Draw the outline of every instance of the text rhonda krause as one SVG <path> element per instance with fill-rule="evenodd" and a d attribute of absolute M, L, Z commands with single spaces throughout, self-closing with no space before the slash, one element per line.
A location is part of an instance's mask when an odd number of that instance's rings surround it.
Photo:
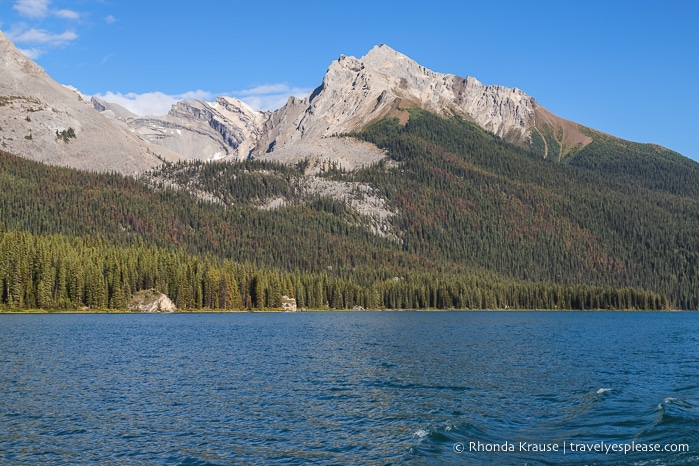
<path fill-rule="evenodd" d="M 466 449 L 462 443 L 455 444 L 454 451 L 460 453 L 468 449 L 469 452 L 559 452 L 564 454 L 571 453 L 577 453 L 592 452 L 608 454 L 615 453 L 621 453 L 625 454 L 637 452 L 689 452 L 689 444 L 673 444 L 641 443 L 634 441 L 630 443 L 607 443 L 603 441 L 594 443 L 565 442 L 559 443 L 541 443 L 523 442 L 485 443 L 478 441 L 469 442 Z"/>

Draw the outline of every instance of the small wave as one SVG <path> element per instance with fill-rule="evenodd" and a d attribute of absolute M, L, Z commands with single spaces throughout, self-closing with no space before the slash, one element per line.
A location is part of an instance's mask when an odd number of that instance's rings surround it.
<path fill-rule="evenodd" d="M 685 400 L 672 397 L 666 397 L 663 402 L 659 403 L 658 408 L 660 410 L 664 409 L 665 406 L 669 405 L 673 405 L 678 406 L 684 408 L 692 408 L 695 406 Z"/>
<path fill-rule="evenodd" d="M 675 404 L 684 407 L 691 408 L 695 406 L 691 403 L 685 400 L 672 397 L 668 397 L 670 398 L 666 398 L 665 402 Z"/>
<path fill-rule="evenodd" d="M 181 466 L 216 466 L 215 464 L 208 461 L 192 457 L 187 457 L 177 464 Z"/>
<path fill-rule="evenodd" d="M 413 434 L 413 438 L 417 438 L 421 439 L 427 437 L 430 433 L 430 432 L 424 429 L 420 429 Z"/>
<path fill-rule="evenodd" d="M 599 388 L 596 393 L 598 394 L 602 394 L 607 392 L 612 391 L 612 388 Z"/>
<path fill-rule="evenodd" d="M 683 399 L 672 397 L 667 397 L 656 407 L 656 418 L 652 428 L 657 428 L 658 426 L 683 425 L 689 424 L 696 425 L 697 421 L 697 414 L 695 405 Z"/>
<path fill-rule="evenodd" d="M 418 429 L 413 433 L 412 438 L 418 440 L 420 444 L 424 441 L 433 442 L 440 444 L 446 442 L 453 442 L 467 438 L 487 438 L 486 433 L 472 424 L 468 423 L 456 424 L 452 422 L 447 422 L 440 425 L 434 425 Z"/>

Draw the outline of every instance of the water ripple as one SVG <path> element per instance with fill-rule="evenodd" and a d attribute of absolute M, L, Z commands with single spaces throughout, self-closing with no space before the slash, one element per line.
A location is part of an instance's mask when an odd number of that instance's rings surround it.
<path fill-rule="evenodd" d="M 699 459 L 699 349 L 695 343 L 699 328 L 698 314 L 648 313 L 386 312 L 380 313 L 216 314 L 182 315 L 0 315 L 0 464 L 178 464 L 182 465 L 277 464 L 657 464 L 690 464 Z M 615 455 L 586 452 L 563 457 L 554 453 L 470 451 L 471 445 L 594 443 L 632 443 L 689 444 L 690 452 Z"/>

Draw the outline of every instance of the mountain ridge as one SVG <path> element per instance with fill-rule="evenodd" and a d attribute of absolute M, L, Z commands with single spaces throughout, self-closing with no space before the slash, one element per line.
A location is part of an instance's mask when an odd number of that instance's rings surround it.
<path fill-rule="evenodd" d="M 338 135 L 355 132 L 386 116 L 396 116 L 404 123 L 409 116 L 405 109 L 413 107 L 422 108 L 442 116 L 457 114 L 499 136 L 521 145 L 531 145 L 533 136 L 538 135 L 543 143 L 542 157 L 547 158 L 550 152 L 559 158 L 590 143 L 592 139 L 581 131 L 579 125 L 554 115 L 521 90 L 498 85 L 485 85 L 473 77 L 463 78 L 430 70 L 385 44 L 374 47 L 361 58 L 342 55 L 330 64 L 320 85 L 304 98 L 290 97 L 284 106 L 272 112 L 255 111 L 236 98 L 220 97 L 214 102 L 192 100 L 177 102 L 167 115 L 120 118 L 133 130 L 149 141 L 171 149 L 188 159 L 207 160 L 241 160 L 253 158 L 281 161 L 292 164 L 309 157 L 316 165 L 324 162 L 337 163 L 348 168 L 375 163 L 384 158 L 379 152 L 367 150 L 367 146 L 350 142 L 339 145 L 323 141 Z M 201 148 L 177 141 L 185 138 L 181 133 L 163 131 L 167 126 L 204 135 Z M 237 120 L 216 110 L 222 102 L 230 113 L 245 116 Z M 95 108 L 104 107 L 95 101 Z"/>
<path fill-rule="evenodd" d="M 443 116 L 456 114 L 509 141 L 529 148 L 540 157 L 560 161 L 592 143 L 591 129 L 553 114 L 520 89 L 496 85 L 484 85 L 477 79 L 432 71 L 385 44 L 375 46 L 360 58 L 342 55 L 330 64 L 320 85 L 305 98 L 290 97 L 285 105 L 272 112 L 254 110 L 237 98 L 221 96 L 214 101 L 184 100 L 176 103 L 166 116 L 138 116 L 115 104 L 93 97 L 90 110 L 84 95 L 52 80 L 41 67 L 25 56 L 0 32 L 1 83 L 0 88 L 0 145 L 5 150 L 48 163 L 98 171 L 116 170 L 125 173 L 143 172 L 164 162 L 183 160 L 243 160 L 254 158 L 292 164 L 310 160 L 310 173 L 316 173 L 324 166 L 334 164 L 351 170 L 386 160 L 385 153 L 368 143 L 333 136 L 356 132 L 386 116 L 397 116 L 403 125 L 409 117 L 408 108 L 418 107 Z M 71 128 L 76 137 L 66 139 L 60 136 Z M 16 117 L 24 112 L 24 121 Z"/>

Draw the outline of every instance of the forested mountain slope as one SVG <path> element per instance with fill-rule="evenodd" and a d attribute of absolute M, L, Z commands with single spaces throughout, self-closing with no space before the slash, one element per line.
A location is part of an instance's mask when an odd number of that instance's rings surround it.
<path fill-rule="evenodd" d="M 668 293 L 679 307 L 697 307 L 697 255 L 699 244 L 699 166 L 690 160 L 657 146 L 636 144 L 595 133 L 593 143 L 559 163 L 507 143 L 458 118 L 443 119 L 417 109 L 404 127 L 394 119 L 382 120 L 359 135 L 387 150 L 402 166 L 390 174 L 373 168 L 351 175 L 359 180 L 379 184 L 392 191 L 402 218 L 404 250 L 471 264 L 514 277 L 568 283 L 574 282 L 638 286 Z"/>
<path fill-rule="evenodd" d="M 367 307 L 524 308 L 697 308 L 699 233 L 698 167 L 694 162 L 655 146 L 634 144 L 591 132 L 592 143 L 558 161 L 508 142 L 459 117 L 445 118 L 414 108 L 404 126 L 395 118 L 382 119 L 354 135 L 387 150 L 389 161 L 348 173 L 331 163 L 310 181 L 303 161 L 292 167 L 267 162 L 168 164 L 138 180 L 116 174 L 96 174 L 44 165 L 0 153 L 0 220 L 7 231 L 1 273 L 4 305 L 21 306 L 121 306 L 124 296 L 146 287 L 161 286 L 185 307 L 263 308 L 277 306 L 282 294 L 293 295 L 309 306 L 336 308 Z M 368 206 L 381 206 L 385 230 L 377 229 Z M 73 282 L 61 279 L 58 270 L 77 266 Z M 11 252 L 16 241 L 30 248 L 21 257 Z M 51 300 L 38 285 L 53 280 Z M 86 257 L 87 264 L 67 257 Z M 68 283 L 79 283 L 71 292 Z"/>

